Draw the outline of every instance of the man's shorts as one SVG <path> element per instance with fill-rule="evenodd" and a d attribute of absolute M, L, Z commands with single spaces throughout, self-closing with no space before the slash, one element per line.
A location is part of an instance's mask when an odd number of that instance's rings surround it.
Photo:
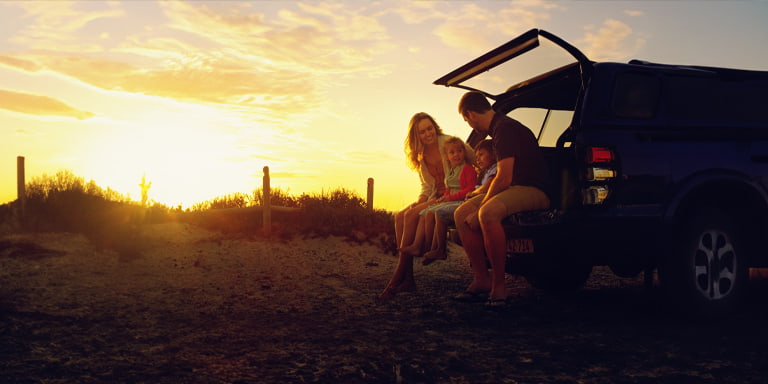
<path fill-rule="evenodd" d="M 546 193 L 535 187 L 529 186 L 516 185 L 510 187 L 491 198 L 492 201 L 500 201 L 506 208 L 506 217 L 518 212 L 536 210 L 547 209 L 550 205 L 550 201 Z M 468 201 L 479 207 L 485 195 L 479 195 L 469 199 Z"/>

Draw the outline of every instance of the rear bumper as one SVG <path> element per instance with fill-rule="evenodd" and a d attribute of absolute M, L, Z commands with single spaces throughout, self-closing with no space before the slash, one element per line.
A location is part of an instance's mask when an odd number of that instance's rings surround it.
<path fill-rule="evenodd" d="M 562 258 L 576 258 L 592 265 L 608 265 L 622 263 L 628 259 L 636 260 L 644 258 L 652 258 L 663 247 L 664 237 L 664 226 L 660 218 L 645 216 L 609 216 L 569 215 L 557 210 L 546 210 L 520 213 L 511 216 L 503 221 L 508 240 L 517 239 L 532 239 L 534 253 L 513 253 L 513 246 L 508 246 L 508 257 L 513 259 L 533 257 L 544 252 L 555 259 Z"/>

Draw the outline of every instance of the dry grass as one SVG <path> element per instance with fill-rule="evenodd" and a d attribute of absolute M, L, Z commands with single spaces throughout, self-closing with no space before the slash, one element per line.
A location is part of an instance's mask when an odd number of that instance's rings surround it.
<path fill-rule="evenodd" d="M 234 237 L 264 236 L 261 208 L 264 199 L 262 189 L 256 189 L 251 196 L 240 193 L 229 194 L 196 204 L 186 211 L 157 204 L 146 206 L 133 201 L 109 189 L 102 189 L 92 181 L 88 182 L 68 171 L 62 171 L 54 175 L 34 179 L 26 186 L 27 202 L 24 221 L 14 215 L 18 202 L 0 206 L 0 234 L 16 231 L 43 232 L 69 232 L 82 234 L 98 247 L 115 250 L 130 256 L 141 251 L 143 241 L 140 227 L 145 224 L 175 222 L 187 222 Z M 363 199 L 351 192 L 341 188 L 330 192 L 292 196 L 275 187 L 270 194 L 271 205 L 276 207 L 272 213 L 272 228 L 268 236 L 278 238 L 340 236 L 361 243 L 375 244 L 387 253 L 395 250 L 393 216 L 387 211 L 366 209 Z M 285 211 L 279 207 L 295 208 Z"/>

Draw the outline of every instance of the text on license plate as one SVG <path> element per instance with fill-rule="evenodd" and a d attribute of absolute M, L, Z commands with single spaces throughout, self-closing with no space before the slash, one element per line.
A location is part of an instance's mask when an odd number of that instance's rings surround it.
<path fill-rule="evenodd" d="M 515 239 L 510 239 L 508 242 L 508 250 L 507 248 L 508 253 L 534 253 L 534 247 L 532 239 L 520 238 Z"/>

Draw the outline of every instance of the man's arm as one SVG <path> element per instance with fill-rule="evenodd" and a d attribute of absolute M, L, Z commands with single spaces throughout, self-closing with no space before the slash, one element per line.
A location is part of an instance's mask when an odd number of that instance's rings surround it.
<path fill-rule="evenodd" d="M 481 204 L 481 206 L 487 202 L 491 198 L 500 192 L 508 188 L 513 180 L 513 176 L 515 157 L 509 157 L 499 160 L 497 163 L 497 172 L 495 177 L 490 181 L 490 185 L 486 194 Z"/>

